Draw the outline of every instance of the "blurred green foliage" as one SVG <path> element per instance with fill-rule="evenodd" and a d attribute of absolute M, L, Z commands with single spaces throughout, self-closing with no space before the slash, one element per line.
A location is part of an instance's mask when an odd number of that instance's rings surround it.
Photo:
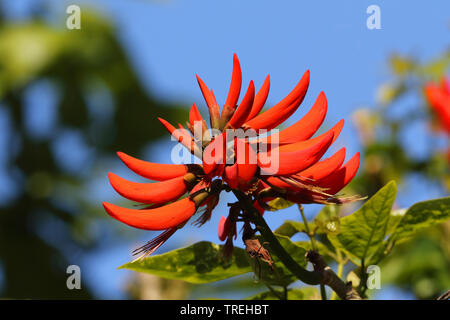
<path fill-rule="evenodd" d="M 5 161 L 4 166 L 17 188 L 14 198 L 4 204 L 0 209 L 0 264 L 4 273 L 4 284 L 0 295 L 9 298 L 89 298 L 93 295 L 84 283 L 81 290 L 67 290 L 66 285 L 66 269 L 69 264 L 76 264 L 76 257 L 96 247 L 104 234 L 92 231 L 93 222 L 106 216 L 97 202 L 93 203 L 87 191 L 90 183 L 101 173 L 104 180 L 104 170 L 100 170 L 117 149 L 138 156 L 145 146 L 161 136 L 164 132 L 156 117 L 162 114 L 171 121 L 178 121 L 186 118 L 186 109 L 180 105 L 168 104 L 153 97 L 141 83 L 116 35 L 114 28 L 108 20 L 94 13 L 83 10 L 83 30 L 67 30 L 63 20 L 57 27 L 38 15 L 24 23 L 0 20 L 0 107 L 7 115 L 11 124 L 6 133 L 8 137 L 6 150 L 2 150 Z M 29 129 L 27 107 L 38 108 L 41 101 L 27 101 L 29 91 L 38 84 L 44 83 L 53 89 L 56 103 L 55 122 L 49 134 L 43 137 L 34 135 Z M 79 168 L 70 170 L 66 164 L 82 150 L 68 150 L 68 154 L 61 156 L 55 146 L 59 138 L 67 132 L 75 133 L 81 142 L 81 147 L 89 151 L 90 159 Z M 93 101 L 92 96 L 98 94 L 101 98 Z M 42 112 L 34 109 L 34 114 Z"/>
<path fill-rule="evenodd" d="M 423 62 L 413 57 L 396 54 L 390 57 L 389 66 L 391 73 L 390 80 L 379 87 L 378 94 L 378 102 L 375 107 L 359 109 L 352 118 L 358 130 L 362 148 L 362 167 L 358 175 L 351 185 L 352 189 L 363 195 L 372 195 L 382 186 L 390 180 L 398 181 L 400 190 L 404 188 L 408 177 L 415 175 L 439 186 L 443 196 L 448 195 L 450 188 L 450 164 L 448 156 L 450 145 L 450 137 L 439 131 L 434 124 L 434 116 L 424 96 L 424 86 L 428 81 L 438 82 L 448 73 L 450 65 L 450 51 L 446 51 L 434 60 Z M 425 299 L 435 298 L 450 288 L 450 253 L 449 249 L 450 243 L 449 222 L 420 231 L 408 242 L 396 245 L 390 254 L 381 264 L 383 283 L 396 285 L 414 293 L 418 298 Z M 411 152 L 414 147 L 411 142 L 405 143 L 404 137 L 409 136 L 413 142 L 415 137 L 410 135 L 420 135 L 427 145 L 426 155 L 418 156 Z M 427 209 L 422 207 L 409 215 L 411 221 L 417 219 L 417 226 L 426 225 Z M 418 103 L 405 108 L 405 101 L 412 96 Z M 447 141 L 444 147 L 440 146 L 435 142 L 442 137 Z M 401 219 L 405 210 L 398 210 L 391 213 L 398 213 L 397 220 Z M 413 125 L 419 125 L 421 130 L 408 131 Z M 406 110 L 393 116 L 399 109 Z"/>
<path fill-rule="evenodd" d="M 362 169 L 353 183 L 353 187 L 361 194 L 371 196 L 390 180 L 394 180 L 401 184 L 408 175 L 414 173 L 441 184 L 444 192 L 448 192 L 450 188 L 450 172 L 446 149 L 437 149 L 434 142 L 439 134 L 433 127 L 433 115 L 428 106 L 423 93 L 424 85 L 429 81 L 440 81 L 450 67 L 450 52 L 446 52 L 441 56 L 429 62 L 422 63 L 408 56 L 393 55 L 390 59 L 389 63 L 392 79 L 381 85 L 378 90 L 378 105 L 372 108 L 363 108 L 356 111 L 353 116 L 353 121 L 358 131 L 363 150 Z M 426 157 L 417 157 L 408 150 L 413 147 L 404 143 L 403 136 L 410 134 L 419 134 L 426 138 L 430 149 Z M 411 96 L 418 97 L 419 104 L 406 108 L 401 102 Z M 416 124 L 421 124 L 429 129 L 430 133 L 417 131 L 413 133 L 406 131 Z M 400 108 L 405 111 L 393 116 Z"/>

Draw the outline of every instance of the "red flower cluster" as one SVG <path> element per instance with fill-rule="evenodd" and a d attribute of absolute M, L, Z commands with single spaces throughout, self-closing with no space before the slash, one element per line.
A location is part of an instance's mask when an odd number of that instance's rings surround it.
<path fill-rule="evenodd" d="M 327 99 L 322 91 L 310 111 L 296 123 L 271 135 L 261 134 L 261 130 L 273 130 L 292 115 L 303 101 L 309 85 L 309 70 L 305 73 L 292 91 L 283 99 L 271 108 L 261 113 L 269 93 L 270 77 L 266 78 L 257 94 L 252 80 L 242 100 L 238 105 L 241 88 L 242 76 L 238 58 L 235 54 L 230 90 L 221 112 L 213 93 L 197 75 L 198 82 L 209 111 L 211 129 L 206 123 L 195 104 L 191 107 L 186 128 L 180 124 L 178 129 L 163 119 L 159 119 L 177 141 L 202 160 L 202 164 L 159 164 L 138 160 L 119 151 L 118 156 L 132 171 L 148 179 L 159 181 L 154 183 L 132 183 L 110 172 L 109 179 L 114 189 L 124 197 L 134 201 L 150 204 L 144 209 L 128 209 L 108 203 L 103 203 L 107 213 L 117 220 L 137 228 L 149 230 L 166 230 L 137 251 L 145 255 L 153 252 L 178 229 L 184 226 L 189 219 L 202 207 L 204 212 L 196 222 L 201 225 L 209 219 L 218 202 L 220 191 L 239 190 L 247 195 L 262 215 L 269 206 L 268 202 L 276 198 L 282 198 L 295 203 L 341 203 L 356 199 L 352 197 L 343 198 L 335 195 L 354 178 L 359 166 L 359 153 L 355 154 L 344 166 L 345 147 L 326 159 L 320 160 L 332 143 L 337 139 L 344 124 L 343 119 L 324 134 L 311 138 L 323 123 L 327 110 Z M 219 238 L 231 240 L 236 234 L 236 224 L 238 220 L 248 224 L 244 209 L 237 203 L 230 206 L 230 212 L 227 218 L 222 217 L 219 227 Z"/>
<path fill-rule="evenodd" d="M 450 136 L 450 79 L 443 78 L 440 86 L 434 83 L 428 83 L 425 87 L 425 94 L 429 102 L 430 106 L 435 114 L 438 122 L 441 128 Z"/>

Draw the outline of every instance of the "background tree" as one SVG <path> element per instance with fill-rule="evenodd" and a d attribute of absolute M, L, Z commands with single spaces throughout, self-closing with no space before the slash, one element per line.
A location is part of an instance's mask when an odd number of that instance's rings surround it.
<path fill-rule="evenodd" d="M 92 225 L 96 219 L 103 219 L 104 213 L 98 204 L 89 197 L 89 185 L 98 175 L 98 168 L 110 159 L 116 151 L 126 146 L 126 152 L 137 155 L 152 141 L 160 137 L 163 132 L 154 114 L 163 113 L 174 121 L 187 113 L 180 105 L 168 104 L 157 100 L 142 85 L 115 35 L 114 28 L 108 20 L 92 12 L 83 11 L 83 31 L 71 31 L 54 26 L 41 16 L 39 9 L 36 14 L 27 24 L 2 21 L 0 28 L 0 110 L 6 116 L 8 125 L 4 128 L 7 139 L 2 158 L 2 163 L 10 179 L 8 186 L 15 192 L 1 203 L 0 226 L 0 264 L 4 273 L 4 286 L 1 292 L 2 296 L 10 298 L 87 298 L 93 296 L 84 282 L 81 290 L 66 290 L 66 267 L 80 254 L 95 248 L 103 234 L 93 232 Z M 45 130 L 38 131 L 32 126 L 38 121 L 50 124 Z M 71 143 L 76 145 L 72 149 L 63 146 Z M 50 111 L 44 107 L 53 104 L 54 108 Z M 29 99 L 43 99 L 42 103 Z"/>

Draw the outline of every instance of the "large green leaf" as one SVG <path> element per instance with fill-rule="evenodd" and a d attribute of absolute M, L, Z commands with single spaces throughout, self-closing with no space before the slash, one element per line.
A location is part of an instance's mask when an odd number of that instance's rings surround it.
<path fill-rule="evenodd" d="M 403 216 L 392 235 L 392 239 L 397 242 L 406 240 L 421 230 L 450 219 L 450 197 L 426 201 L 417 203 L 410 207 Z"/>
<path fill-rule="evenodd" d="M 302 288 L 295 288 L 287 290 L 287 300 L 309 300 L 318 299 L 319 295 L 317 289 L 313 287 L 304 287 Z M 276 290 L 276 293 L 269 291 L 263 292 L 255 295 L 248 298 L 248 300 L 279 300 L 279 297 L 283 297 L 284 294 L 285 293 L 279 290 Z"/>
<path fill-rule="evenodd" d="M 390 236 L 372 257 L 372 262 L 377 263 L 383 259 L 387 252 L 389 252 L 393 245 L 403 242 L 407 240 L 422 230 L 450 219 L 450 197 L 438 199 L 421 202 L 414 204 L 410 209 L 400 209 L 391 211 L 386 234 Z"/>
<path fill-rule="evenodd" d="M 390 212 L 390 216 L 387 228 L 387 234 L 392 234 L 395 230 L 407 211 L 407 209 L 395 209 L 397 210 L 393 210 Z"/>
<path fill-rule="evenodd" d="M 306 257 L 305 256 L 306 252 L 305 248 L 290 240 L 289 237 L 280 235 L 275 233 L 275 235 L 280 243 L 283 247 L 290 255 L 300 266 L 305 267 L 307 263 Z"/>
<path fill-rule="evenodd" d="M 208 283 L 225 279 L 246 273 L 251 272 L 252 268 L 247 253 L 241 248 L 234 248 L 232 257 L 229 262 L 225 262 L 221 257 L 221 250 L 222 246 L 209 242 L 203 241 L 184 248 L 179 249 L 166 253 L 131 262 L 119 267 L 135 271 L 148 273 L 169 279 L 177 279 L 196 284 Z"/>
<path fill-rule="evenodd" d="M 395 199 L 397 190 L 395 182 L 391 181 L 381 189 L 359 209 L 354 213 L 341 219 L 341 230 L 339 234 L 335 235 L 329 235 L 330 240 L 334 246 L 344 251 L 356 264 L 360 265 L 361 261 L 369 262 L 371 258 L 383 244 L 387 231 L 391 209 Z"/>
<path fill-rule="evenodd" d="M 300 232 L 307 232 L 303 223 L 291 220 L 286 220 L 280 227 L 275 230 L 275 232 L 279 235 L 286 236 L 290 238 L 291 237 L 296 234 Z M 313 229 L 314 229 L 314 227 L 312 223 L 308 223 L 309 227 Z"/>

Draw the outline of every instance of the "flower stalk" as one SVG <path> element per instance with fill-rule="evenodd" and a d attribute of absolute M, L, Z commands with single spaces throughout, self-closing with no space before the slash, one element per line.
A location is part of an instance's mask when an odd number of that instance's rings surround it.
<path fill-rule="evenodd" d="M 304 221 L 305 230 L 307 234 L 310 239 L 312 250 L 318 251 L 318 249 L 315 240 L 314 233 L 310 230 L 308 222 L 304 213 L 303 206 L 299 204 L 298 207 L 302 217 L 303 223 Z M 320 284 L 320 291 L 322 300 L 327 300 L 327 297 L 324 283 L 322 281 Z"/>
<path fill-rule="evenodd" d="M 238 190 L 232 190 L 242 207 L 251 217 L 253 222 L 265 241 L 269 243 L 272 253 L 276 255 L 289 271 L 295 275 L 298 279 L 307 284 L 312 285 L 319 285 L 322 283 L 329 286 L 342 300 L 361 300 L 360 296 L 353 288 L 351 282 L 346 283 L 342 281 L 324 261 L 322 257 L 317 251 L 313 250 L 309 251 L 306 257 L 314 265 L 314 271 L 309 271 L 300 266 L 289 254 L 280 243 L 256 208 L 252 204 L 251 199 L 242 192 Z"/>
<path fill-rule="evenodd" d="M 270 243 L 270 246 L 273 252 L 292 273 L 300 280 L 307 284 L 316 285 L 320 283 L 320 275 L 313 271 L 309 271 L 300 266 L 281 245 L 264 219 L 252 204 L 249 198 L 242 192 L 238 190 L 233 190 L 234 195 L 236 196 L 244 210 L 251 215 L 252 221 L 264 239 L 264 241 Z"/>

